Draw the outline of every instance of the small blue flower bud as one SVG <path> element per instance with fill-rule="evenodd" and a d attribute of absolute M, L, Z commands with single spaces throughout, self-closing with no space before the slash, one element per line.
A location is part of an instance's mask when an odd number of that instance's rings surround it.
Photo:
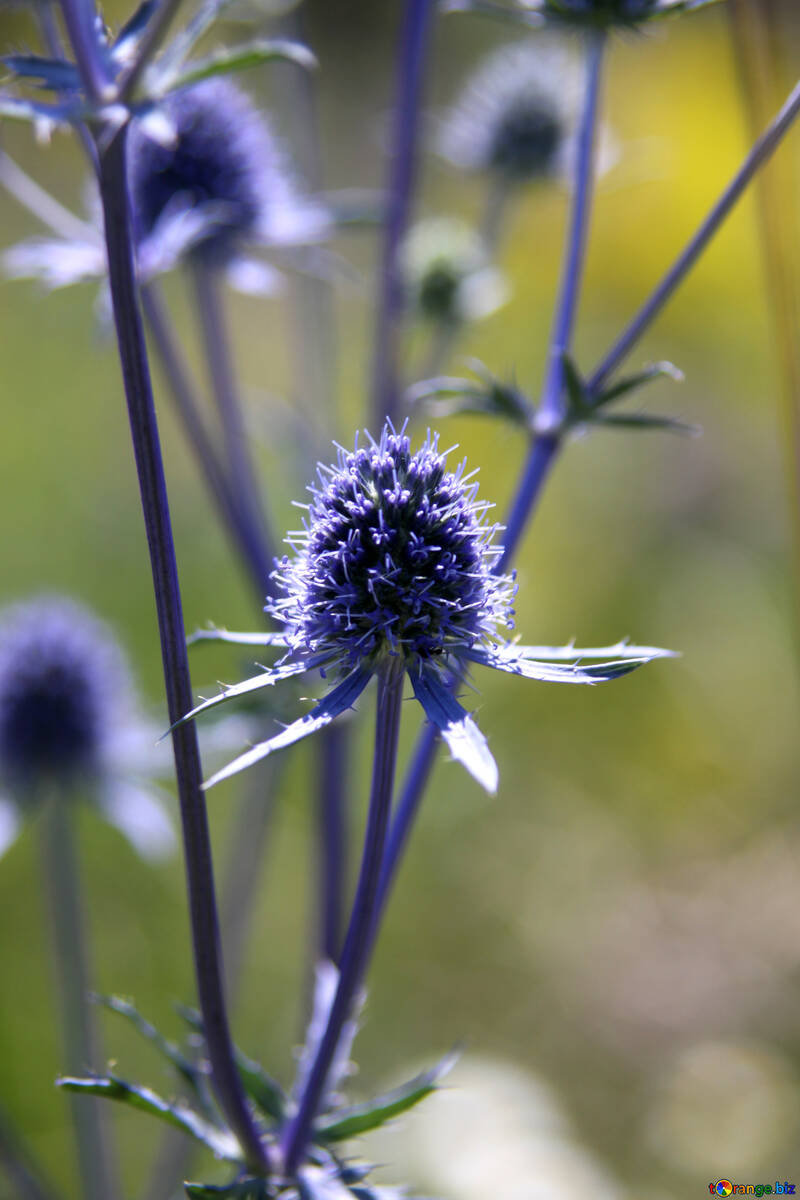
<path fill-rule="evenodd" d="M 531 42 L 501 48 L 489 56 L 473 75 L 442 126 L 439 139 L 439 152 L 461 169 L 492 172 L 514 183 L 549 177 L 562 173 L 574 125 L 575 91 L 571 59 L 554 47 Z"/>
<path fill-rule="evenodd" d="M 80 775 L 96 775 L 105 765 L 106 750 L 118 721 L 127 715 L 132 683 L 123 654 L 107 627 L 78 605 L 61 597 L 47 597 L 8 609 L 0 619 L 0 771 L 13 783 L 28 785 L 49 777 L 69 781 Z"/>
<path fill-rule="evenodd" d="M 468 225 L 454 218 L 432 218 L 420 222 L 411 230 L 404 244 L 401 258 L 408 308 L 423 320 L 453 325 L 484 318 L 501 307 L 507 297 L 507 288 L 501 273 L 489 264 L 482 240 Z"/>

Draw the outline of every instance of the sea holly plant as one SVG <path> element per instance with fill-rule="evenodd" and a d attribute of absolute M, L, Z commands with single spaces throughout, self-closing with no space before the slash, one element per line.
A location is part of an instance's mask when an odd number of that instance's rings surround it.
<path fill-rule="evenodd" d="M 295 555 L 284 557 L 274 574 L 277 595 L 265 609 L 284 628 L 282 633 L 250 634 L 252 644 L 279 647 L 287 652 L 276 666 L 199 704 L 185 720 L 240 696 L 312 670 L 333 674 L 338 682 L 311 712 L 233 761 L 209 780 L 209 787 L 321 728 L 354 704 L 372 677 L 389 673 L 400 682 L 405 672 L 427 718 L 441 734 L 453 756 L 491 793 L 497 789 L 498 769 L 483 734 L 452 693 L 453 685 L 471 666 L 485 666 L 531 679 L 578 684 L 608 682 L 669 651 L 624 644 L 593 650 L 523 646 L 500 638 L 499 626 L 513 627 L 514 579 L 495 570 L 503 549 L 495 540 L 499 528 L 485 519 L 489 505 L 477 499 L 478 484 L 463 461 L 450 472 L 436 436 L 429 435 L 419 450 L 412 452 L 409 436 L 385 426 L 380 438 L 349 451 L 340 448 L 336 466 L 321 469 L 303 531 L 288 535 Z M 218 633 L 241 644 L 249 635 Z"/>
<path fill-rule="evenodd" d="M 351 1041 L 358 1027 L 355 1021 L 336 1058 L 310 1136 L 305 1158 L 290 1178 L 278 1171 L 268 1180 L 250 1170 L 241 1149 L 214 1100 L 209 1078 L 202 1018 L 194 1009 L 180 1009 L 187 1035 L 179 1042 L 164 1037 L 125 996 L 94 996 L 95 1002 L 128 1022 L 165 1061 L 183 1097 L 167 1099 L 151 1088 L 127 1081 L 115 1071 L 93 1077 L 63 1076 L 57 1081 L 60 1088 L 73 1095 L 101 1097 L 138 1110 L 185 1134 L 222 1164 L 221 1171 L 230 1175 L 229 1182 L 214 1184 L 187 1181 L 183 1186 L 188 1197 L 247 1197 L 258 1200 L 400 1200 L 406 1191 L 369 1183 L 372 1165 L 353 1159 L 347 1149 L 356 1139 L 402 1116 L 439 1088 L 455 1061 L 455 1054 L 447 1054 L 441 1061 L 402 1084 L 367 1101 L 353 1102 L 344 1093 Z M 236 1066 L 265 1141 L 277 1151 L 280 1134 L 296 1107 L 294 1095 L 236 1047 Z M 338 972 L 331 962 L 318 965 L 317 1010 L 309 1028 L 304 1059 L 311 1060 L 323 1030 Z M 302 1082 L 302 1063 L 297 1082 Z"/>
<path fill-rule="evenodd" d="M 716 0 L 506 0 L 443 0 L 442 8 L 445 13 L 474 13 L 517 24 L 533 29 L 539 29 L 548 24 L 585 28 L 604 29 L 609 27 L 636 28 L 651 20 L 691 12 L 720 1 Z"/>

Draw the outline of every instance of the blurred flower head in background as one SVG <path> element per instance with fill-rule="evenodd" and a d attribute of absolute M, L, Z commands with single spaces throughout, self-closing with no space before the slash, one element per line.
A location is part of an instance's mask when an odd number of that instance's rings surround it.
<path fill-rule="evenodd" d="M 156 142 L 148 125 L 134 121 L 128 146 L 131 201 L 141 266 L 146 276 L 170 265 L 189 252 L 222 266 L 236 261 L 244 245 L 255 243 L 280 247 L 316 241 L 328 231 L 329 219 L 325 208 L 300 196 L 284 149 L 249 99 L 227 79 L 209 79 L 170 95 L 161 106 L 166 135 Z"/>
<path fill-rule="evenodd" d="M 511 184 L 546 179 L 564 174 L 573 141 L 577 96 L 574 64 L 567 51 L 551 41 L 542 39 L 502 47 L 490 54 L 476 70 L 440 126 L 437 148 L 440 154 L 458 168 L 473 172 L 488 172 Z"/>
<path fill-rule="evenodd" d="M 134 779 L 152 760 L 153 733 L 139 713 L 127 660 L 109 628 L 79 604 L 59 596 L 43 596 L 9 608 L 0 614 L 0 853 L 16 838 L 24 816 L 52 791 L 61 800 L 85 794 L 143 857 L 158 858 L 173 849 L 174 838 L 171 826 L 159 802 Z"/>
<path fill-rule="evenodd" d="M 487 261 L 486 250 L 480 237 L 462 220 L 448 216 L 423 220 L 413 227 L 405 242 L 402 253 L 402 264 L 409 311 L 423 321 L 454 326 L 479 320 L 489 316 L 507 301 L 509 292 L 503 274 Z"/>

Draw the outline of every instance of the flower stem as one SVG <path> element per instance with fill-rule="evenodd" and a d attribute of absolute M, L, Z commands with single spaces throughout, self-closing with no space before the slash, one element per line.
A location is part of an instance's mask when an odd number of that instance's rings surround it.
<path fill-rule="evenodd" d="M 347 854 L 346 849 L 347 805 L 343 787 L 350 740 L 347 725 L 333 722 L 324 732 L 327 736 L 319 743 L 317 797 L 318 809 L 320 897 L 317 938 L 320 957 L 338 963 L 340 955 Z"/>
<path fill-rule="evenodd" d="M 388 206 L 380 269 L 372 385 L 372 416 L 377 436 L 386 419 L 396 420 L 400 403 L 398 371 L 400 319 L 403 303 L 402 284 L 399 268 L 399 249 L 408 225 L 416 173 L 423 73 L 429 44 L 434 12 L 434 0 L 407 0 L 398 77 L 392 140 L 393 154 L 388 185 Z"/>
<path fill-rule="evenodd" d="M 617 340 L 589 379 L 589 390 L 597 392 L 627 356 L 665 305 L 706 247 L 759 169 L 770 157 L 800 111 L 800 82 L 798 82 L 775 118 L 754 145 L 737 172 L 693 237 L 653 291 L 648 299 Z"/>
<path fill-rule="evenodd" d="M 90 101 L 96 102 L 104 97 L 110 84 L 102 60 L 96 26 L 97 13 L 93 0 L 59 0 L 64 22 L 80 73 Z"/>
<path fill-rule="evenodd" d="M 73 797 L 58 788 L 46 798 L 42 827 L 43 870 L 51 912 L 54 956 L 56 960 L 67 1072 L 80 1073 L 92 1069 L 100 1060 L 97 1034 L 89 999 L 90 970 L 83 902 L 72 825 L 74 817 Z M 111 1200 L 120 1193 L 112 1162 L 108 1114 L 100 1101 L 75 1096 L 71 1099 L 83 1193 L 88 1200 Z"/>
<path fill-rule="evenodd" d="M 396 763 L 404 678 L 402 663 L 398 658 L 389 658 L 378 671 L 378 692 L 372 781 L 362 862 L 351 915 L 341 959 L 339 981 L 326 1026 L 295 1115 L 287 1125 L 282 1141 L 286 1174 L 290 1176 L 295 1172 L 305 1150 L 313 1122 L 325 1091 L 328 1075 L 344 1025 L 350 1016 L 354 1000 L 362 981 L 372 942 L 379 877 L 389 819 Z"/>
<path fill-rule="evenodd" d="M 267 560 L 271 562 L 274 556 L 271 537 L 265 520 L 262 501 L 247 444 L 247 433 L 238 391 L 219 291 L 219 279 L 213 268 L 197 261 L 193 266 L 195 296 L 203 337 L 204 350 L 221 424 L 227 459 L 228 473 L 241 510 L 255 529 Z"/>
<path fill-rule="evenodd" d="M 590 35 L 587 51 L 587 75 L 583 106 L 578 134 L 574 187 L 559 295 L 549 349 L 547 371 L 537 417 L 537 426 L 543 429 L 558 429 L 564 414 L 563 392 L 564 388 L 563 356 L 570 348 L 583 272 L 594 180 L 594 154 L 596 138 L 598 103 L 605 46 L 605 34 L 600 30 Z"/>
<path fill-rule="evenodd" d="M 103 147 L 100 163 L 100 180 L 113 310 L 151 562 L 170 723 L 174 723 L 190 709 L 193 701 L 189 672 L 180 592 L 159 437 L 135 278 L 125 164 L 126 126 Z M 235 1063 L 225 1002 L 210 840 L 195 725 L 191 721 L 174 729 L 172 735 L 183 831 L 190 914 L 198 992 L 215 1089 L 222 1108 L 251 1168 L 267 1173 L 267 1156 L 248 1106 Z"/>
<path fill-rule="evenodd" d="M 233 487 L 209 437 L 195 397 L 187 366 L 183 360 L 157 285 L 151 282 L 141 287 L 142 306 L 162 368 L 166 377 L 185 433 L 222 520 L 238 550 L 254 586 L 260 606 L 272 566 L 267 547 L 263 543 L 260 529 L 241 508 Z"/>
<path fill-rule="evenodd" d="M 563 272 L 549 350 L 547 370 L 537 420 L 542 432 L 534 436 L 530 452 L 507 520 L 503 554 L 495 569 L 500 573 L 507 569 L 558 451 L 561 439 L 557 431 L 562 417 L 563 357 L 571 342 L 584 263 L 592 191 L 594 154 L 605 38 L 601 31 L 589 36 L 586 58 L 586 82 L 578 139 L 572 204 L 565 247 Z M 379 906 L 383 910 L 434 763 L 437 738 L 434 729 L 428 725 L 421 734 L 391 826 L 381 875 Z"/>

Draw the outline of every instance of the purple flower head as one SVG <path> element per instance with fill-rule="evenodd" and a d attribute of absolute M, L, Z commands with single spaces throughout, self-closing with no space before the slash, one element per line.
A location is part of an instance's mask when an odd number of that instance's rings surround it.
<path fill-rule="evenodd" d="M 109 628 L 80 605 L 60 596 L 45 596 L 8 608 L 0 616 L 0 854 L 15 838 L 26 809 L 52 787 L 63 793 L 84 790 L 96 800 L 107 820 L 121 830 L 142 855 L 157 858 L 173 846 L 172 828 L 159 804 L 133 780 L 133 771 L 141 770 L 153 737 L 140 718 L 126 658 Z"/>
<path fill-rule="evenodd" d="M 490 172 L 511 182 L 523 182 L 563 174 L 572 140 L 576 99 L 573 63 L 559 47 L 536 41 L 503 47 L 491 54 L 472 76 L 442 125 L 438 142 L 438 151 L 455 165 L 465 170 Z"/>
<path fill-rule="evenodd" d="M 320 469 L 320 485 L 311 489 L 312 499 L 304 531 L 288 538 L 296 552 L 293 558 L 285 557 L 273 577 L 283 596 L 266 607 L 285 626 L 287 643 L 299 652 L 329 653 L 347 667 L 371 661 L 383 653 L 400 654 L 406 661 L 427 660 L 460 650 L 496 634 L 497 625 L 511 623 L 512 579 L 491 572 L 502 550 L 492 542 L 497 527 L 484 521 L 487 505 L 477 502 L 477 483 L 466 476 L 463 462 L 451 473 L 434 437 L 429 436 L 420 449 L 412 453 L 409 437 L 386 428 L 380 440 L 348 451 L 340 449 L 336 466 Z"/>
<path fill-rule="evenodd" d="M 526 647 L 500 640 L 497 627 L 511 624 L 514 579 L 497 571 L 502 550 L 494 541 L 498 527 L 485 520 L 486 505 L 476 500 L 477 485 L 462 463 L 450 472 L 434 435 L 413 453 L 408 436 L 386 425 L 379 440 L 339 452 L 336 466 L 321 468 L 303 530 L 288 537 L 295 555 L 282 559 L 273 575 L 279 594 L 265 608 L 284 628 L 283 633 L 243 634 L 212 630 L 195 636 L 244 644 L 282 647 L 287 653 L 276 666 L 202 703 L 184 718 L 313 669 L 335 673 L 339 681 L 306 715 L 236 759 L 208 781 L 213 784 L 320 729 L 353 705 L 388 655 L 399 658 L 427 718 L 439 729 L 452 753 L 488 791 L 496 790 L 498 771 L 484 736 L 452 692 L 460 676 L 476 663 L 530 678 L 573 683 L 592 683 L 612 679 L 666 651 L 621 643 L 612 647 L 584 650 L 573 647 Z M 586 658 L 611 660 L 586 666 Z"/>

